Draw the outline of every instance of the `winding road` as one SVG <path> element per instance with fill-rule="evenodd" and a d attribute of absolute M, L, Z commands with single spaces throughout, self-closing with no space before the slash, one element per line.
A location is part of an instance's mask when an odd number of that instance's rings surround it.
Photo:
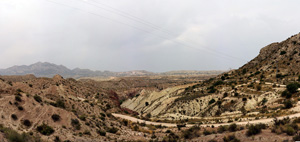
<path fill-rule="evenodd" d="M 119 118 L 120 118 L 134 122 L 144 123 L 148 125 L 159 125 L 169 127 L 177 127 L 177 124 L 175 123 L 171 123 L 155 122 L 147 121 L 143 120 L 133 117 L 121 114 L 112 113 L 113 116 Z M 212 126 L 217 127 L 225 125 L 229 125 L 233 123 L 238 124 L 236 125 L 240 125 L 255 124 L 264 123 L 264 124 L 273 122 L 274 118 L 269 118 L 265 119 L 255 120 L 239 122 L 225 123 L 207 124 L 203 124 L 199 126 L 204 127 L 208 127 L 214 125 Z M 296 114 L 287 115 L 285 116 L 277 117 L 278 120 L 280 120 L 287 117 L 291 118 L 300 117 L 300 113 L 296 113 Z M 194 124 L 187 124 L 186 127 L 190 127 L 194 126 Z"/>

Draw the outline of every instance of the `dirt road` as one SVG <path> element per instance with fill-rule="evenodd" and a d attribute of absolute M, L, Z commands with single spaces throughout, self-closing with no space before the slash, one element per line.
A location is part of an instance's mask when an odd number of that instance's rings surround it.
<path fill-rule="evenodd" d="M 129 116 L 120 114 L 112 113 L 113 116 L 134 122 L 144 123 L 148 125 L 160 125 L 168 127 L 177 127 L 177 124 L 173 123 L 169 123 L 155 122 L 147 121 L 139 119 L 138 119 L 134 117 Z M 237 122 L 232 122 L 235 123 L 238 125 L 256 124 L 261 123 L 267 124 L 268 123 L 272 123 L 274 119 L 275 118 L 266 118 L 268 119 L 253 120 L 249 121 Z M 213 126 L 216 127 L 224 125 L 229 125 L 232 123 L 220 123 L 218 124 L 203 124 L 199 126 L 204 127 L 215 125 Z M 297 114 L 293 114 L 285 116 L 277 117 L 279 120 L 284 118 L 287 117 L 291 118 L 300 117 L 300 113 L 295 113 Z M 193 125 L 194 124 L 189 124 L 185 126 L 188 127 L 192 127 Z"/>

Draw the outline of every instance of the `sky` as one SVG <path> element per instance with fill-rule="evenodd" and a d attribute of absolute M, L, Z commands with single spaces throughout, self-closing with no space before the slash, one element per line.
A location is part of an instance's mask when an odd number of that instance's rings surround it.
<path fill-rule="evenodd" d="M 76 67 L 95 70 L 125 71 L 134 70 L 146 70 L 156 72 L 161 72 L 175 70 L 225 70 L 238 68 L 258 55 L 261 48 L 269 44 L 282 41 L 295 34 L 300 33 L 300 1 L 296 0 L 285 1 L 281 0 L 206 0 L 25 0 L 0 0 L 0 69 L 7 68 L 16 65 L 28 65 L 38 62 L 48 62 L 65 66 L 72 69 Z"/>

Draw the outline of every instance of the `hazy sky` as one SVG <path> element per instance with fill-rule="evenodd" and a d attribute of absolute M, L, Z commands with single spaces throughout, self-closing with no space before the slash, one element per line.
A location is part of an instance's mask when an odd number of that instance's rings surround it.
<path fill-rule="evenodd" d="M 5 68 L 15 65 L 28 65 L 39 61 L 65 65 L 71 69 L 76 67 L 97 70 L 126 71 L 131 70 L 145 70 L 157 72 L 175 70 L 222 70 L 232 68 L 238 68 L 256 56 L 261 48 L 273 42 L 279 42 L 291 36 L 300 32 L 300 0 L 285 1 L 281 0 L 182 0 L 0 0 L 0 68 Z"/>

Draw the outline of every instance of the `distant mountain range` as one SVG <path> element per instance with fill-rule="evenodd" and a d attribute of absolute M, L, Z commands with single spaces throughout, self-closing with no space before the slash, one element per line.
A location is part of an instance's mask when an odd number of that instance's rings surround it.
<path fill-rule="evenodd" d="M 101 71 L 93 71 L 88 69 L 84 69 L 76 68 L 72 70 L 62 65 L 58 65 L 46 62 L 37 62 L 37 63 L 29 65 L 14 66 L 6 69 L 0 69 L 0 75 L 21 75 L 32 74 L 38 77 L 52 77 L 57 74 L 59 74 L 64 77 L 67 78 L 72 77 L 70 78 L 91 77 L 110 77 L 115 76 L 113 77 L 128 76 L 141 76 L 160 75 L 199 75 L 203 74 L 204 75 L 219 74 L 225 72 L 223 71 L 174 71 L 159 73 L 155 73 L 143 70 L 138 70 L 123 72 Z"/>

